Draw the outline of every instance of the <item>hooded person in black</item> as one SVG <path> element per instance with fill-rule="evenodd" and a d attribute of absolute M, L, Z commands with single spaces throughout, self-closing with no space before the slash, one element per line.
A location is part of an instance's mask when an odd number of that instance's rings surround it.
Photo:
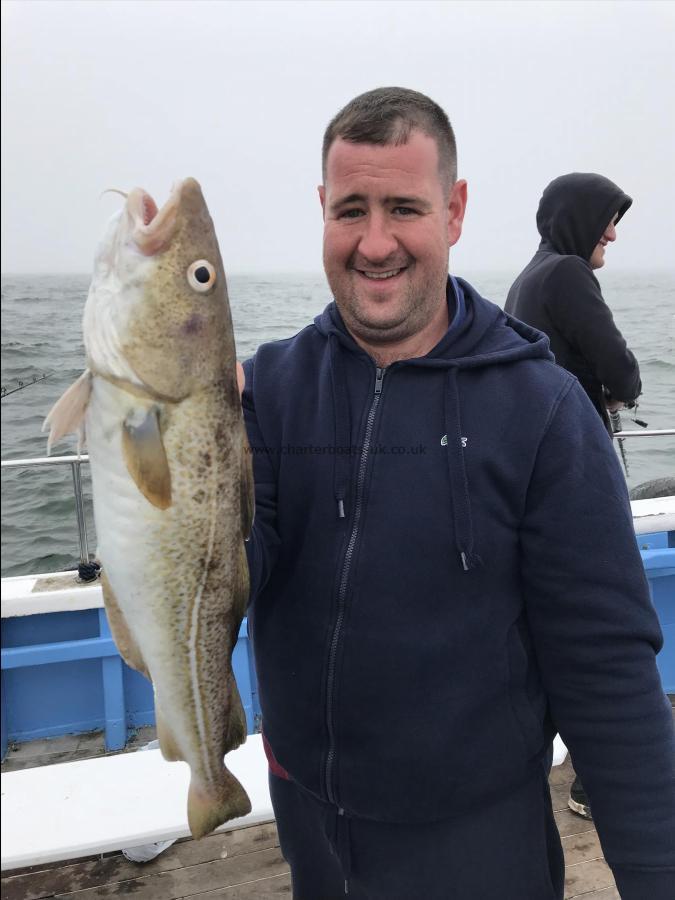
<path fill-rule="evenodd" d="M 638 363 L 615 324 L 593 271 L 604 264 L 604 247 L 616 238 L 615 226 L 632 204 L 632 199 L 606 177 L 590 173 L 574 173 L 558 177 L 547 186 L 540 201 L 536 221 L 542 240 L 533 258 L 513 283 L 508 295 L 505 308 L 508 313 L 545 333 L 558 364 L 576 376 L 608 429 L 612 433 L 608 412 L 633 403 L 642 390 Z"/>
<path fill-rule="evenodd" d="M 509 292 L 505 307 L 509 314 L 546 333 L 558 364 L 575 375 L 601 417 L 611 436 L 612 430 L 609 414 L 624 405 L 632 405 L 642 389 L 638 363 L 615 324 L 593 271 L 604 264 L 604 247 L 616 238 L 615 226 L 632 204 L 632 199 L 606 177 L 591 173 L 572 173 L 555 178 L 544 190 L 537 213 L 537 226 L 542 239 L 535 256 L 516 279 Z M 578 776 L 570 789 L 569 807 L 583 817 L 592 819 L 589 800 Z"/>

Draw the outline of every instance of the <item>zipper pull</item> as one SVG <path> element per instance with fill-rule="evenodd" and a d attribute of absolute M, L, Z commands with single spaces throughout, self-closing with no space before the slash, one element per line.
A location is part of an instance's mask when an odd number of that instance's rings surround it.
<path fill-rule="evenodd" d="M 384 375 L 386 370 L 383 368 L 376 368 L 375 395 L 379 395 L 382 390 L 382 386 Z"/>

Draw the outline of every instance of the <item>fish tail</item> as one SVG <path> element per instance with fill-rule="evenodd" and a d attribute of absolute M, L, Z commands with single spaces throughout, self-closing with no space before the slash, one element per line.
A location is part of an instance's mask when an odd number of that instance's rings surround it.
<path fill-rule="evenodd" d="M 251 810 L 251 803 L 246 792 L 236 777 L 225 768 L 223 768 L 222 778 L 217 785 L 205 785 L 192 777 L 188 795 L 188 824 L 193 837 L 197 839 L 209 833 L 228 820 L 247 815 Z"/>

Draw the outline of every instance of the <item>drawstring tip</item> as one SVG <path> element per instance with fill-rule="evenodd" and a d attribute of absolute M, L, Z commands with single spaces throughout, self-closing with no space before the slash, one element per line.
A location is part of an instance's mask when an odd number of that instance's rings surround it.
<path fill-rule="evenodd" d="M 349 888 L 348 881 L 349 880 L 345 879 L 344 886 L 344 891 L 345 895 L 348 895 L 349 893 Z"/>
<path fill-rule="evenodd" d="M 338 518 L 345 518 L 344 503 L 343 499 L 339 499 L 337 503 L 338 513 Z"/>
<path fill-rule="evenodd" d="M 462 550 L 460 554 L 463 570 L 467 572 L 482 565 L 482 560 L 477 554 L 468 554 Z"/>

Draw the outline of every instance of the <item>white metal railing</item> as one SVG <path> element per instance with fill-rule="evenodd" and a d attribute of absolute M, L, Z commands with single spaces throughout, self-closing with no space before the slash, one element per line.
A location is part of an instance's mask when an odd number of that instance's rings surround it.
<path fill-rule="evenodd" d="M 652 430 L 630 431 L 624 431 L 614 432 L 614 437 L 618 439 L 637 437 L 675 435 L 675 428 L 671 429 Z"/>
<path fill-rule="evenodd" d="M 81 464 L 89 462 L 89 457 L 86 453 L 81 455 L 29 458 L 10 460 L 2 460 L 1 465 L 2 469 L 9 468 L 30 468 L 48 465 L 70 465 L 73 481 L 80 553 L 80 563 L 89 564 L 89 554 L 86 523 L 83 500 L 80 468 Z"/>
<path fill-rule="evenodd" d="M 87 532 L 83 500 L 80 467 L 83 463 L 89 463 L 88 453 L 79 455 L 55 456 L 6 460 L 1 461 L 1 468 L 28 468 L 51 465 L 70 465 L 72 474 L 74 491 L 80 553 L 80 563 L 89 563 L 89 554 Z M 675 435 L 675 428 L 655 430 L 625 431 L 615 432 L 614 437 L 618 439 L 637 437 L 646 437 Z"/>

